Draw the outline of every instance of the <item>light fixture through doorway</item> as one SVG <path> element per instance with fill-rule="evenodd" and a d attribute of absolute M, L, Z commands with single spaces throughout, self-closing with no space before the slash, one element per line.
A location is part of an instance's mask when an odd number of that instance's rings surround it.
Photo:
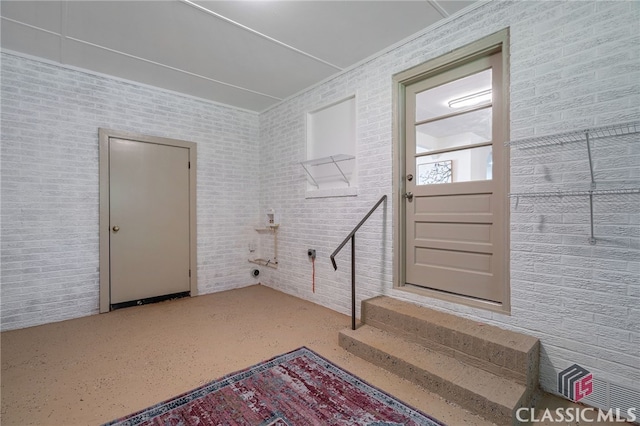
<path fill-rule="evenodd" d="M 492 99 L 492 89 L 481 91 L 473 94 L 458 98 L 452 100 L 448 102 L 448 106 L 453 109 L 468 107 L 490 102 Z"/>

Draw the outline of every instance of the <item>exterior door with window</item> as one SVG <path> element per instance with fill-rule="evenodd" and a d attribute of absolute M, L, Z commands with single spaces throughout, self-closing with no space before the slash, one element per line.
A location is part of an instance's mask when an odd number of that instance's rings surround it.
<path fill-rule="evenodd" d="M 498 303 L 503 303 L 506 256 L 505 235 L 508 224 L 505 215 L 505 173 L 509 172 L 504 155 L 504 136 L 502 132 L 502 53 L 494 53 L 434 75 L 405 87 L 405 128 L 406 132 L 405 167 L 405 280 L 408 284 Z"/>

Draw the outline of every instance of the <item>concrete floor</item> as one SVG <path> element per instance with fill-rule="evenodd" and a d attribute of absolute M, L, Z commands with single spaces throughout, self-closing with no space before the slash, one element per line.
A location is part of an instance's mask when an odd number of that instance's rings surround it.
<path fill-rule="evenodd" d="M 105 314 L 1 333 L 1 425 L 94 425 L 106 422 L 170 398 L 224 375 L 305 345 L 350 372 L 449 425 L 486 425 L 490 423 L 413 384 L 352 355 L 338 347 L 338 331 L 351 325 L 349 317 L 300 299 L 258 285 L 236 290 L 124 309 Z M 547 395 L 542 404 L 553 407 L 565 403 Z"/>

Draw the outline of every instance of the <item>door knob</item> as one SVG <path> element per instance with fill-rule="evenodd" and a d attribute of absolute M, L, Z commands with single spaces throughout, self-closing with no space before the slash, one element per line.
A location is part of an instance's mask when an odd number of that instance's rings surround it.
<path fill-rule="evenodd" d="M 118 232 L 120 228 L 118 228 L 120 227 L 116 225 L 115 226 L 114 225 L 112 229 L 114 232 Z"/>
<path fill-rule="evenodd" d="M 412 192 L 408 192 L 406 193 L 402 196 L 408 200 L 408 201 L 412 201 L 413 197 L 413 196 Z"/>

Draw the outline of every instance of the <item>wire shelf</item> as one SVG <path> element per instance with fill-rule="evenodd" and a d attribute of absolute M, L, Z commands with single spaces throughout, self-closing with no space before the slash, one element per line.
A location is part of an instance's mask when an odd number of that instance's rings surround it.
<path fill-rule="evenodd" d="M 611 195 L 640 194 L 640 188 L 630 188 L 628 189 L 605 189 L 587 190 L 565 191 L 556 191 L 509 193 L 509 198 L 535 198 L 566 197 L 587 196 L 591 195 L 596 196 Z"/>
<path fill-rule="evenodd" d="M 586 190 L 582 189 L 570 189 L 541 192 L 528 192 L 510 193 L 509 197 L 515 200 L 515 209 L 519 207 L 520 199 L 537 200 L 549 200 L 551 204 L 543 201 L 523 202 L 529 209 L 539 203 L 564 213 L 586 200 L 585 210 L 588 207 L 590 228 L 589 244 L 596 244 L 596 238 L 594 234 L 594 211 L 598 211 L 594 204 L 606 205 L 608 209 L 620 208 L 624 210 L 634 210 L 638 204 L 637 200 L 640 188 L 625 178 L 616 182 L 610 181 L 608 185 L 615 185 L 615 187 L 607 189 L 597 187 L 607 181 L 596 181 L 599 172 L 594 169 L 593 153 L 599 154 L 603 151 L 592 146 L 594 140 L 615 137 L 619 140 L 626 139 L 619 136 L 632 135 L 640 132 L 640 122 L 629 122 L 619 124 L 510 141 L 505 145 L 524 149 L 531 149 L 530 154 L 544 154 L 536 161 L 544 163 L 556 163 L 574 173 L 581 170 L 571 170 L 576 160 L 566 155 L 574 155 L 574 152 L 561 153 L 559 163 L 551 154 L 549 148 L 558 149 L 569 143 L 583 142 L 587 153 L 585 164 L 588 168 L 590 188 Z M 628 161 L 621 170 L 630 169 L 627 177 L 635 176 L 635 167 Z M 639 142 L 640 138 L 633 136 L 631 140 L 622 142 Z M 605 156 L 603 160 L 606 165 L 611 160 Z M 607 140 L 607 149 L 603 152 L 612 151 Z M 621 162 L 617 162 L 615 169 L 620 169 Z M 622 151 L 617 155 L 626 155 Z M 614 165 L 609 164 L 610 168 Z"/>
<path fill-rule="evenodd" d="M 334 164 L 335 166 L 342 176 L 343 179 L 349 187 L 351 183 L 338 163 L 350 160 L 354 160 L 356 156 L 344 154 L 338 154 L 330 156 L 299 162 L 311 180 L 314 186 L 319 189 L 320 187 L 317 181 L 309 170 L 307 166 L 317 166 L 329 164 Z"/>
<path fill-rule="evenodd" d="M 602 138 L 640 133 L 640 122 L 628 122 L 623 123 L 579 130 L 527 138 L 510 141 L 504 144 L 507 146 L 511 146 L 515 148 L 529 148 L 550 146 L 585 141 L 588 137 L 592 140 Z"/>

